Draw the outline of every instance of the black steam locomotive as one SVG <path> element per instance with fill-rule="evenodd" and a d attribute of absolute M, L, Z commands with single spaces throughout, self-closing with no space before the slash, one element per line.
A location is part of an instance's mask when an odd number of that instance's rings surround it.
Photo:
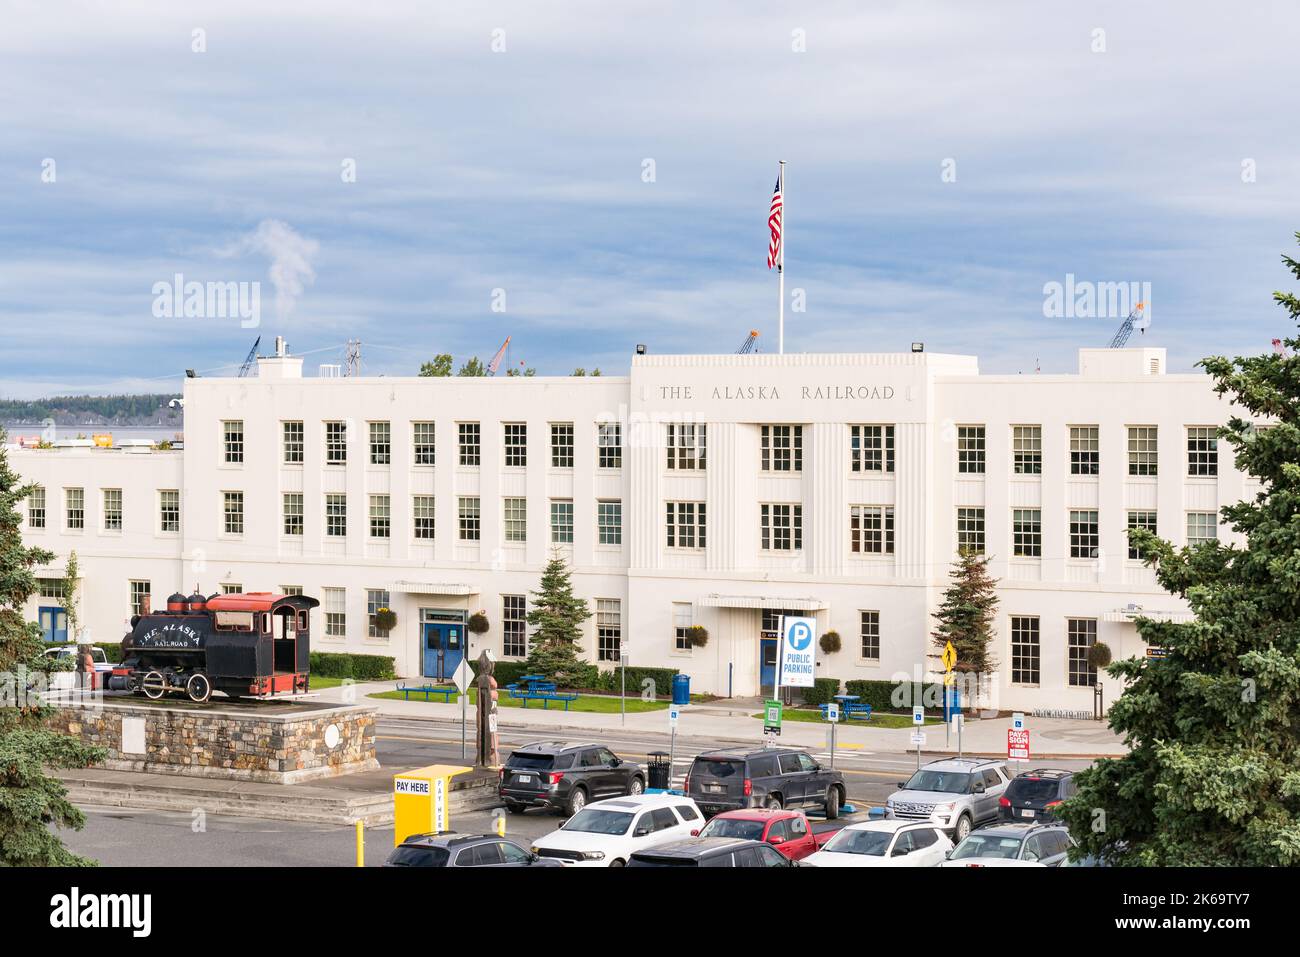
<path fill-rule="evenodd" d="M 169 693 L 183 693 L 196 702 L 207 702 L 215 689 L 231 697 L 261 697 L 281 693 L 305 693 L 309 687 L 309 612 L 320 603 L 309 597 L 256 592 L 244 594 L 169 596 L 165 611 L 150 612 L 131 618 L 132 631 L 122 639 L 123 658 L 109 682 L 110 689 L 128 690 L 156 700 Z"/>

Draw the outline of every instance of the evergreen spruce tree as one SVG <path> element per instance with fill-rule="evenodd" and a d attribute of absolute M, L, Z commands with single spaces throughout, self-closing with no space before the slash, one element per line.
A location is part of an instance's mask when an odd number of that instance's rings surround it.
<path fill-rule="evenodd" d="M 574 686 L 592 668 L 579 654 L 583 623 L 591 616 L 586 601 L 573 595 L 570 569 L 560 557 L 552 557 L 543 572 L 538 591 L 532 592 L 533 602 L 525 620 L 533 630 L 527 664 L 530 670 L 549 676 L 560 686 Z"/>
<path fill-rule="evenodd" d="M 77 739 L 50 731 L 43 726 L 49 710 L 28 693 L 33 678 L 50 671 L 48 663 L 42 660 L 43 643 L 39 626 L 23 618 L 23 605 L 35 590 L 34 567 L 53 561 L 53 554 L 43 549 L 25 546 L 20 535 L 20 507 L 34 486 L 24 485 L 9 464 L 0 429 L 0 866 L 61 866 L 94 864 L 69 852 L 49 828 L 53 826 L 79 828 L 85 823 L 82 813 L 68 801 L 63 783 L 48 774 L 47 769 L 84 767 L 104 757 L 102 750 L 84 746 Z"/>
<path fill-rule="evenodd" d="M 985 677 L 997 668 L 997 661 L 991 645 L 994 636 L 994 623 L 998 601 L 996 593 L 997 581 L 988 574 L 988 557 L 964 549 L 950 571 L 951 584 L 945 592 L 942 604 L 933 616 L 937 624 L 931 634 L 934 649 L 930 657 L 940 659 L 948 642 L 952 643 L 957 656 L 953 671 L 975 674 L 978 694 Z"/>
<path fill-rule="evenodd" d="M 1233 450 L 1237 466 L 1258 479 L 1262 490 L 1252 499 L 1221 509 L 1225 522 L 1246 538 L 1244 548 L 1209 542 L 1178 549 L 1145 530 L 1129 531 L 1130 542 L 1145 551 L 1163 588 L 1188 600 L 1196 619 L 1182 624 L 1137 618 L 1137 629 L 1147 644 L 1167 648 L 1168 657 L 1112 662 L 1107 673 L 1128 683 L 1109 711 L 1110 727 L 1124 735 L 1131 749 L 1123 758 L 1101 761 L 1076 777 L 1080 791 L 1060 809 L 1082 852 L 1100 856 L 1113 865 L 1166 866 L 1300 866 L 1300 356 L 1300 338 L 1290 338 L 1290 356 L 1274 353 L 1234 359 L 1213 356 L 1202 361 L 1220 396 L 1228 396 L 1255 420 L 1272 420 L 1265 429 L 1234 415 L 1218 435 Z M 1294 323 L 1300 322 L 1300 300 L 1294 294 L 1274 293 Z M 1300 261 L 1283 256 L 1288 269 L 1300 279 Z"/>

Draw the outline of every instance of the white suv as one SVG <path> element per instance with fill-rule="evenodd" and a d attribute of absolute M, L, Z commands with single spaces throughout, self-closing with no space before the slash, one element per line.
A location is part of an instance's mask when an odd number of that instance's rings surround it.
<path fill-rule="evenodd" d="M 886 804 L 887 818 L 933 823 L 950 836 L 955 844 L 961 843 L 974 827 L 998 820 L 999 799 L 1009 784 L 1010 777 L 1002 761 L 973 758 L 947 758 L 928 763 L 914 773 L 908 781 L 899 783 L 900 790 L 890 795 Z"/>
<path fill-rule="evenodd" d="M 632 853 L 655 845 L 696 835 L 705 822 L 693 799 L 669 794 L 645 794 L 593 802 L 567 820 L 560 828 L 534 841 L 532 851 L 542 857 L 555 858 L 570 866 L 607 867 L 624 867 Z"/>

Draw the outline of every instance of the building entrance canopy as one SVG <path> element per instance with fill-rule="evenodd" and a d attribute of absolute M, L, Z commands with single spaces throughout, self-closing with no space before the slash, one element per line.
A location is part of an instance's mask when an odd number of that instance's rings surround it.
<path fill-rule="evenodd" d="M 398 581 L 392 583 L 387 590 L 391 592 L 418 595 L 445 596 L 467 596 L 480 594 L 479 588 L 473 585 L 462 583 L 432 582 Z"/>
<path fill-rule="evenodd" d="M 703 597 L 695 603 L 701 607 L 743 609 L 767 609 L 782 610 L 795 608 L 807 611 L 827 610 L 828 604 L 824 601 L 808 597 L 764 596 L 724 595 L 714 593 Z"/>

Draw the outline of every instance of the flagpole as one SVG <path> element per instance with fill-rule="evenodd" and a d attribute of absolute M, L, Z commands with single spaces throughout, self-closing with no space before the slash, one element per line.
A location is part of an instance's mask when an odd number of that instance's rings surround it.
<path fill-rule="evenodd" d="M 786 201 L 784 182 L 784 173 L 785 161 L 779 161 L 779 175 L 781 198 L 781 233 L 778 260 L 778 285 L 779 299 L 778 322 L 778 348 L 779 354 L 784 354 L 784 257 L 786 238 L 786 223 L 785 219 Z"/>

